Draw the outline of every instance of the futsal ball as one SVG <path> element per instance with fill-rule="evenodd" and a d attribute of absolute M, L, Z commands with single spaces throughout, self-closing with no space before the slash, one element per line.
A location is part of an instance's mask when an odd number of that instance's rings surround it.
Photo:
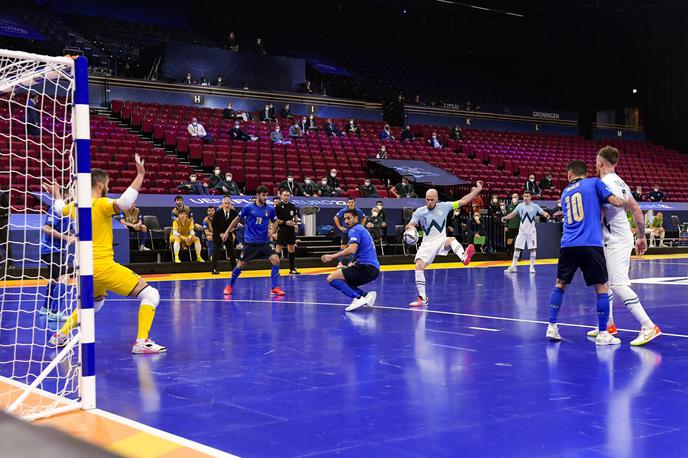
<path fill-rule="evenodd" d="M 417 243 L 418 239 L 418 233 L 416 229 L 414 228 L 410 228 L 405 231 L 403 235 L 403 239 L 406 244 L 410 245 L 414 245 Z"/>

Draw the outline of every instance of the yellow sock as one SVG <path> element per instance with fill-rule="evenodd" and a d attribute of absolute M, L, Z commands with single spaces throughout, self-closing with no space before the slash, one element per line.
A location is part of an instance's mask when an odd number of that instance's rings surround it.
<path fill-rule="evenodd" d="M 68 333 L 78 325 L 78 312 L 76 309 L 70 316 L 68 320 L 66 321 L 62 327 L 59 332 L 64 335 L 68 335 Z"/>
<path fill-rule="evenodd" d="M 144 340 L 149 337 L 149 333 L 155 314 L 155 307 L 151 305 L 145 304 L 141 304 L 139 309 L 138 322 L 138 329 L 137 340 Z"/>

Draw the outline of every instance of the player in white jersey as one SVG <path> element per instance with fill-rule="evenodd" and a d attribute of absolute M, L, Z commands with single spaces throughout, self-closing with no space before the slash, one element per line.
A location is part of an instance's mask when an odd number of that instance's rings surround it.
<path fill-rule="evenodd" d="M 618 332 L 613 322 L 612 309 L 614 297 L 618 295 L 623 301 L 625 306 L 639 322 L 641 326 L 641 330 L 637 338 L 629 343 L 633 346 L 644 345 L 661 334 L 661 330 L 649 317 L 645 311 L 637 295 L 630 287 L 631 283 L 629 275 L 631 253 L 634 247 L 634 241 L 627 215 L 623 208 L 619 208 L 606 204 L 603 231 L 604 250 L 609 280 L 610 313 L 607 330 L 614 335 Z M 601 179 L 616 196 L 628 201 L 632 215 L 636 223 L 638 236 L 635 242 L 636 253 L 642 255 L 648 247 L 644 236 L 645 230 L 645 221 L 641 210 L 634 198 L 629 187 L 614 171 L 619 158 L 619 151 L 615 148 L 607 146 L 598 151 L 596 162 L 598 174 Z M 596 337 L 598 330 L 588 332 L 588 336 Z"/>
<path fill-rule="evenodd" d="M 529 191 L 524 191 L 523 196 L 524 202 L 520 203 L 510 214 L 502 218 L 502 223 L 514 218 L 517 214 L 520 218 L 520 223 L 518 235 L 514 244 L 515 247 L 511 266 L 504 271 L 507 273 L 515 273 L 517 269 L 517 263 L 522 252 L 527 244 L 530 257 L 530 273 L 535 273 L 535 265 L 537 245 L 537 233 L 536 229 L 535 218 L 539 215 L 549 219 L 550 215 L 537 204 L 531 201 L 532 196 Z"/>
<path fill-rule="evenodd" d="M 434 260 L 437 255 L 446 256 L 451 249 L 462 261 L 465 265 L 469 264 L 475 250 L 472 244 L 468 246 L 465 252 L 460 243 L 453 237 L 447 237 L 445 228 L 447 218 L 453 210 L 470 203 L 482 190 L 482 182 L 478 180 L 471 192 L 456 202 L 438 202 L 438 192 L 434 189 L 429 189 L 426 193 L 426 205 L 415 210 L 410 221 L 406 227 L 406 231 L 416 231 L 419 226 L 424 232 L 423 240 L 415 256 L 415 276 L 418 298 L 408 305 L 418 307 L 428 305 L 428 300 L 425 288 L 426 281 L 424 271 Z"/>

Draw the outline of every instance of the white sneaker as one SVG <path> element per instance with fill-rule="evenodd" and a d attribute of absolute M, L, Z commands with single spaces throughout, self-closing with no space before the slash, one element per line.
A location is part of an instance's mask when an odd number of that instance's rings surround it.
<path fill-rule="evenodd" d="M 658 246 L 658 247 L 663 248 L 667 248 L 668 246 L 663 243 L 660 243 Z"/>
<path fill-rule="evenodd" d="M 550 323 L 547 328 L 546 335 L 547 339 L 553 341 L 558 341 L 562 340 L 562 339 L 559 333 L 558 326 L 559 325 Z"/>
<path fill-rule="evenodd" d="M 353 300 L 350 305 L 346 307 L 345 311 L 348 312 L 353 311 L 357 309 L 366 305 L 367 301 L 365 296 L 361 296 L 361 297 L 353 299 Z"/>
<path fill-rule="evenodd" d="M 516 268 L 512 266 L 511 266 L 504 270 L 505 273 L 516 273 Z"/>
<path fill-rule="evenodd" d="M 143 343 L 135 342 L 132 348 L 132 353 L 137 354 L 153 354 L 166 352 L 167 348 L 163 346 L 156 343 L 150 339 L 146 339 Z"/>
<path fill-rule="evenodd" d="M 366 305 L 369 307 L 374 307 L 375 301 L 376 301 L 377 293 L 374 291 L 369 291 L 366 295 L 365 297 L 366 301 Z"/>
<path fill-rule="evenodd" d="M 429 303 L 429 299 L 428 297 L 422 298 L 421 296 L 417 296 L 419 297 L 414 301 L 410 303 L 409 302 L 409 306 L 416 307 L 420 307 L 427 306 Z"/>
<path fill-rule="evenodd" d="M 639 334 L 638 337 L 631 341 L 630 344 L 632 346 L 641 346 L 646 344 L 655 338 L 663 334 L 661 330 L 656 324 L 652 329 L 642 329 Z"/>
<path fill-rule="evenodd" d="M 63 311 L 55 312 L 48 312 L 47 315 L 47 319 L 48 321 L 52 321 L 61 322 L 66 321 L 69 319 L 70 315 L 66 310 L 61 310 Z"/>
<path fill-rule="evenodd" d="M 56 347 L 62 347 L 66 345 L 69 337 L 59 332 L 55 332 L 49 341 L 50 344 Z"/>
<path fill-rule="evenodd" d="M 529 271 L 531 273 L 535 273 L 536 271 L 534 266 L 530 266 Z"/>
<path fill-rule="evenodd" d="M 150 251 L 150 249 L 144 246 L 140 246 L 139 251 Z"/>
<path fill-rule="evenodd" d="M 620 339 L 616 338 L 607 331 L 601 331 L 597 336 L 595 340 L 596 345 L 618 345 L 621 343 Z"/>

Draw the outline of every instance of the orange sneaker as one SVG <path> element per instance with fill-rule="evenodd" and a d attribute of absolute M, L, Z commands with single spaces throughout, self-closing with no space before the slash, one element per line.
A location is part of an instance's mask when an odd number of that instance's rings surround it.
<path fill-rule="evenodd" d="M 272 289 L 270 294 L 274 296 L 284 296 L 286 293 L 278 287 L 276 287 Z"/>
<path fill-rule="evenodd" d="M 467 248 L 465 252 L 465 257 L 463 261 L 464 266 L 465 265 L 469 265 L 473 256 L 475 252 L 475 246 L 471 243 Z"/>
<path fill-rule="evenodd" d="M 618 334 L 618 330 L 615 324 L 613 323 L 607 326 L 607 332 L 612 335 L 616 335 Z M 587 332 L 587 336 L 590 337 L 595 337 L 599 334 L 599 330 L 596 328 L 592 330 Z"/>
<path fill-rule="evenodd" d="M 233 290 L 232 286 L 228 285 L 223 291 L 224 295 L 231 295 L 233 291 Z"/>

